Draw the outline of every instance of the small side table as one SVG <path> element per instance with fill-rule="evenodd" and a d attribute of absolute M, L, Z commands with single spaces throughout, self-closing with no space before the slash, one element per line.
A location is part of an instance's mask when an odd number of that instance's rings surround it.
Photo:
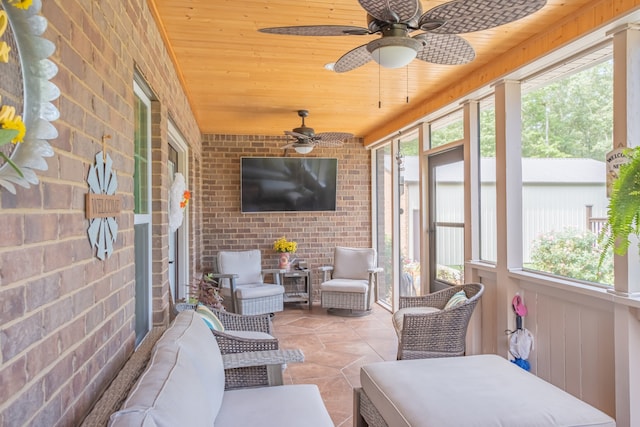
<path fill-rule="evenodd" d="M 282 274 L 283 278 L 282 283 L 285 288 L 284 299 L 284 303 L 297 302 L 306 302 L 310 311 L 312 307 L 312 299 L 313 295 L 312 288 L 312 283 L 311 270 L 307 269 L 302 270 L 291 270 Z"/>

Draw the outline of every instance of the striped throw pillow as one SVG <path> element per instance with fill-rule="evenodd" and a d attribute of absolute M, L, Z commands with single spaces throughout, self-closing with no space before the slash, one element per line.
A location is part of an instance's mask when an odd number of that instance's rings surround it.
<path fill-rule="evenodd" d="M 468 299 L 464 291 L 465 290 L 460 290 L 460 291 L 454 294 L 447 303 L 444 308 L 444 310 L 446 310 L 457 306 L 467 301 L 468 301 Z"/>
<path fill-rule="evenodd" d="M 206 306 L 202 304 L 198 304 L 196 311 L 201 317 L 205 323 L 210 329 L 215 330 L 220 332 L 224 332 L 224 326 L 216 315 Z"/>

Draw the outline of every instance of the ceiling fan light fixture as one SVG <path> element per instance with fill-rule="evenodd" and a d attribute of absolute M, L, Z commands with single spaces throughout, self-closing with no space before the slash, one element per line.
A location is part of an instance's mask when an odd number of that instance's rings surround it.
<path fill-rule="evenodd" d="M 407 37 L 385 37 L 372 41 L 367 45 L 367 49 L 370 53 L 374 61 L 384 68 L 399 68 L 407 65 L 416 58 L 418 50 L 422 47 L 422 43 L 415 39 Z"/>
<path fill-rule="evenodd" d="M 305 155 L 310 153 L 313 149 L 314 147 L 311 145 L 299 145 L 293 147 L 295 151 L 299 154 Z"/>

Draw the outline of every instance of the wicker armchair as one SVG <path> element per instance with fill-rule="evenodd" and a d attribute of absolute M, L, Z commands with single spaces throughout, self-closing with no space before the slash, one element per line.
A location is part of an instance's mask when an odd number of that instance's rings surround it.
<path fill-rule="evenodd" d="M 270 314 L 283 311 L 284 289 L 280 282 L 280 275 L 285 271 L 278 269 L 262 269 L 261 250 L 249 250 L 247 251 L 220 251 L 217 256 L 217 269 L 210 275 L 219 282 L 219 291 L 229 303 L 226 308 L 232 312 L 245 315 Z M 265 275 L 271 275 L 273 283 L 264 282 Z"/>
<path fill-rule="evenodd" d="M 220 320 L 224 328 L 224 332 L 211 330 L 216 339 L 222 355 L 239 353 L 278 350 L 279 346 L 278 340 L 272 334 L 272 326 L 269 314 L 257 315 L 240 315 L 210 308 Z M 239 368 L 227 369 L 225 375 L 225 388 L 230 389 L 268 384 L 269 373 L 267 366 L 252 366 Z M 196 304 L 184 303 L 178 303 L 175 307 L 176 312 L 196 309 Z"/>
<path fill-rule="evenodd" d="M 397 360 L 457 356 L 465 355 L 465 342 L 467 329 L 470 318 L 484 290 L 484 285 L 474 283 L 456 286 L 423 296 L 411 297 L 399 297 L 399 309 L 393 316 L 393 321 L 398 337 L 398 347 Z M 446 304 L 452 296 L 460 290 L 464 290 L 468 300 L 461 304 L 449 309 L 445 309 Z"/>
<path fill-rule="evenodd" d="M 361 248 L 335 247 L 333 265 L 318 267 L 324 273 L 320 287 L 321 293 L 321 304 L 323 308 L 327 308 L 329 313 L 334 314 L 356 316 L 370 314 L 379 273 L 384 270 L 376 266 L 377 262 L 377 254 L 375 248 Z"/>

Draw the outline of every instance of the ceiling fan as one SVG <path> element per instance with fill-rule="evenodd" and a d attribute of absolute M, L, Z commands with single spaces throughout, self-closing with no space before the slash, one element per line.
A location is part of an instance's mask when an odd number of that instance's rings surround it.
<path fill-rule="evenodd" d="M 354 26 L 326 25 L 297 26 L 262 28 L 259 32 L 288 35 L 319 36 L 362 35 L 379 34 L 383 36 L 346 53 L 335 62 L 333 70 L 339 73 L 350 71 L 367 63 L 372 59 L 382 66 L 388 68 L 398 68 L 407 65 L 415 58 L 424 61 L 437 64 L 456 65 L 467 63 L 475 58 L 475 51 L 468 42 L 455 34 L 474 32 L 488 29 L 523 18 L 539 10 L 546 4 L 546 0 L 454 0 L 435 7 L 422 14 L 422 5 L 419 0 L 357 0 L 367 13 L 367 28 Z M 423 31 L 413 37 L 409 35 L 415 31 Z"/>
<path fill-rule="evenodd" d="M 305 126 L 305 119 L 309 114 L 308 110 L 298 110 L 298 115 L 302 120 L 301 126 L 293 129 L 292 131 L 284 131 L 285 134 L 296 139 L 281 148 L 285 149 L 292 148 L 300 154 L 308 154 L 317 146 L 337 147 L 342 145 L 345 140 L 353 137 L 353 134 L 340 132 L 325 132 L 316 134 L 313 128 Z"/>

